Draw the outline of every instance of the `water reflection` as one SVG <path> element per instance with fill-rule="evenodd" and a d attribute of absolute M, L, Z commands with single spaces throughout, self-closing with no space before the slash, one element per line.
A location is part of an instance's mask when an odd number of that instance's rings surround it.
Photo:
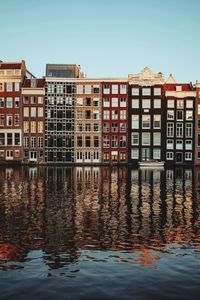
<path fill-rule="evenodd" d="M 199 259 L 200 243 L 200 169 L 177 168 L 165 170 L 147 170 L 131 169 L 124 167 L 119 168 L 99 167 L 73 167 L 0 168 L 0 270 L 24 268 L 26 262 L 36 260 L 46 266 L 45 272 L 49 275 L 51 270 L 66 268 L 85 261 L 105 262 L 110 261 L 138 265 L 145 265 L 156 267 L 156 262 L 162 260 L 165 255 L 174 254 L 180 256 L 189 255 L 188 249 L 194 250 L 195 259 Z"/>

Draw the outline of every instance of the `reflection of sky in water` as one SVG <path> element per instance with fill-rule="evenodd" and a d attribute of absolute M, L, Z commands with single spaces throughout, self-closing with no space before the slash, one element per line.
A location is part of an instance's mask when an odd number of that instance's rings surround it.
<path fill-rule="evenodd" d="M 153 276 L 160 276 L 159 280 L 175 277 L 188 279 L 192 270 L 194 281 L 200 274 L 199 270 L 200 246 L 200 229 L 199 225 L 200 217 L 199 195 L 200 189 L 200 169 L 179 168 L 166 170 L 141 170 L 124 168 L 91 167 L 63 168 L 50 167 L 30 168 L 0 168 L 0 272 L 7 278 L 49 278 L 60 277 L 77 278 L 81 281 L 86 279 L 94 281 L 104 274 L 117 283 L 121 276 L 132 276 L 137 282 L 137 277 L 142 278 L 147 276 L 144 272 L 157 272 Z"/>

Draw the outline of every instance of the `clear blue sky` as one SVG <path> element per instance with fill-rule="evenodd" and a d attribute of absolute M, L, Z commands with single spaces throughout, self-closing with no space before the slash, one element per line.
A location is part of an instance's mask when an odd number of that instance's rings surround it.
<path fill-rule="evenodd" d="M 93 76 L 102 77 L 106 76 L 123 77 L 131 73 L 137 73 L 145 66 L 150 66 L 154 72 L 162 71 L 166 76 L 171 72 L 178 81 L 186 82 L 200 79 L 200 0 L 91 0 L 0 0 L 0 60 L 11 61 L 25 59 L 31 72 L 38 76 L 44 76 L 46 63 L 75 63 L 79 64 L 88 77 Z"/>

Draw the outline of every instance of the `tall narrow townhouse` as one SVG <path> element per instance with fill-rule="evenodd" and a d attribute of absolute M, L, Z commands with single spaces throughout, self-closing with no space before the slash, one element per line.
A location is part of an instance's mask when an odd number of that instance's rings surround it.
<path fill-rule="evenodd" d="M 22 112 L 23 134 L 23 163 L 44 163 L 44 151 L 45 129 L 45 117 L 44 113 L 45 97 L 45 79 L 39 79 L 33 78 L 35 79 L 25 79 L 22 88 Z"/>
<path fill-rule="evenodd" d="M 127 79 L 110 79 L 102 81 L 102 151 L 103 153 L 102 162 L 111 164 L 116 163 L 128 163 L 128 83 Z"/>
<path fill-rule="evenodd" d="M 49 163 L 70 163 L 74 162 L 74 82 L 75 78 L 79 78 L 83 76 L 80 72 L 80 67 L 76 65 L 60 64 L 62 65 L 54 64 L 48 64 L 46 68 L 46 75 L 48 76 L 45 80 L 45 152 L 45 161 Z"/>
<path fill-rule="evenodd" d="M 196 121 L 195 128 L 195 163 L 196 165 L 200 165 L 200 83 L 198 80 L 196 83 L 196 99 L 195 116 L 195 123 Z"/>
<path fill-rule="evenodd" d="M 7 162 L 11 161 L 14 162 L 18 162 L 22 160 L 22 134 L 21 111 L 21 86 L 24 80 L 26 74 L 26 70 L 25 61 L 19 62 L 0 62 L 0 162 Z"/>
<path fill-rule="evenodd" d="M 166 163 L 181 164 L 193 164 L 194 160 L 195 138 L 195 108 L 196 92 L 191 84 L 180 84 L 175 81 L 171 74 L 164 86 L 165 92 L 165 99 L 167 106 L 166 137 Z"/>
<path fill-rule="evenodd" d="M 101 132 L 102 124 L 101 107 L 102 103 L 101 90 L 101 83 L 92 79 L 85 79 L 83 80 L 79 80 L 75 82 L 75 89 L 74 112 L 74 162 L 77 163 L 92 163 L 90 164 L 100 163 L 102 158 L 102 136 Z"/>
<path fill-rule="evenodd" d="M 165 134 L 163 130 L 165 127 L 165 106 L 163 86 L 164 82 L 164 78 L 162 73 L 153 73 L 147 66 L 138 74 L 129 75 L 129 151 L 129 161 L 133 164 L 142 161 L 147 161 L 152 160 L 161 161 L 165 161 Z"/>

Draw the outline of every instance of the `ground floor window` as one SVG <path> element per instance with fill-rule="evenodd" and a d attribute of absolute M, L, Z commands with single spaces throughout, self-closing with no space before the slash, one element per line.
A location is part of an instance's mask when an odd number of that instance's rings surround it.
<path fill-rule="evenodd" d="M 13 159 L 13 150 L 7 150 L 6 153 L 6 159 Z"/>
<path fill-rule="evenodd" d="M 32 160 L 37 160 L 37 152 L 35 151 L 30 151 L 29 154 L 29 159 Z"/>
<path fill-rule="evenodd" d="M 131 159 L 138 159 L 139 157 L 139 150 L 137 149 L 131 149 Z"/>
<path fill-rule="evenodd" d="M 125 161 L 126 159 L 126 153 L 120 152 L 120 161 Z"/>
<path fill-rule="evenodd" d="M 166 159 L 169 160 L 173 160 L 174 157 L 174 153 L 172 152 L 167 152 L 166 155 Z"/>
<path fill-rule="evenodd" d="M 105 161 L 109 161 L 109 152 L 104 152 L 103 155 L 103 160 Z"/>
<path fill-rule="evenodd" d="M 153 159 L 160 159 L 161 157 L 161 150 L 159 149 L 153 149 Z"/>
<path fill-rule="evenodd" d="M 192 152 L 185 152 L 185 160 L 187 160 L 191 161 L 192 159 Z"/>

